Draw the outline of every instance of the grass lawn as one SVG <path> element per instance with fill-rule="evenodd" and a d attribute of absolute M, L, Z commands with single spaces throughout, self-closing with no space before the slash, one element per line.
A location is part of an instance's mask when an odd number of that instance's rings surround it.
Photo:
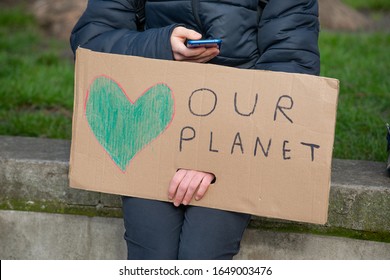
<path fill-rule="evenodd" d="M 61 53 L 68 44 L 43 38 L 33 17 L 24 13 L 21 9 L 1 9 L 0 15 L 0 135 L 12 135 L 31 136 L 69 139 L 71 135 L 71 124 L 73 96 L 73 63 L 61 57 Z"/>
<path fill-rule="evenodd" d="M 0 14 L 0 135 L 13 135 L 71 139 L 71 123 L 73 104 L 73 62 L 61 56 L 69 43 L 50 40 L 41 34 L 33 17 L 18 9 L 1 9 Z M 336 78 L 341 81 L 341 90 L 339 99 L 334 154 L 334 158 L 359 159 L 385 161 L 385 130 L 385 122 L 390 122 L 390 80 L 388 76 L 390 65 L 388 50 L 390 39 L 390 33 L 357 33 L 351 34 L 322 32 L 320 38 L 322 68 L 321 75 Z"/>
<path fill-rule="evenodd" d="M 390 11 L 390 1 L 388 0 L 343 0 L 341 1 L 348 5 L 357 9 L 366 9 L 377 10 L 381 10 L 386 11 L 384 10 Z"/>
<path fill-rule="evenodd" d="M 340 82 L 340 91 L 337 116 L 334 156 L 338 158 L 360 159 L 385 161 L 385 122 L 390 122 L 390 80 L 388 76 L 390 64 L 390 57 L 387 53 L 390 42 L 390 33 L 376 33 L 346 34 L 323 32 L 320 37 L 320 45 L 322 66 L 321 75 L 338 78 Z"/>

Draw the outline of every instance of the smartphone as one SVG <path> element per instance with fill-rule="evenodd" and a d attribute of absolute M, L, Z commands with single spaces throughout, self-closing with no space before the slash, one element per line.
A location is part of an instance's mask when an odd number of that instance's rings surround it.
<path fill-rule="evenodd" d="M 203 39 L 201 40 L 188 40 L 187 43 L 187 47 L 189 48 L 204 47 L 208 48 L 209 47 L 213 47 L 217 46 L 220 50 L 222 41 L 221 39 Z"/>

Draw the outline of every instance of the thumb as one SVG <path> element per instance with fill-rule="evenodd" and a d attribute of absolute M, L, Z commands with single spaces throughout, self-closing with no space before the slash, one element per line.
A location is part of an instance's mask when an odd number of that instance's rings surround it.
<path fill-rule="evenodd" d="M 202 35 L 199 33 L 193 30 L 185 28 L 186 27 L 177 27 L 174 31 L 174 32 L 176 36 L 184 38 L 193 40 L 197 40 L 202 38 Z"/>
<path fill-rule="evenodd" d="M 188 39 L 193 40 L 198 40 L 202 38 L 202 35 L 199 33 L 195 31 L 190 29 L 186 29 L 186 36 L 184 36 Z"/>

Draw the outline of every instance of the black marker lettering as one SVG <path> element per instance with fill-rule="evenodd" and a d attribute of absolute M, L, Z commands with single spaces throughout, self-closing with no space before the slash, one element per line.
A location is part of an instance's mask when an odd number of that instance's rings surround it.
<path fill-rule="evenodd" d="M 257 147 L 259 144 L 265 157 L 268 157 L 269 152 L 272 140 L 270 137 L 268 144 L 266 152 L 261 142 L 259 137 L 257 137 L 256 140 L 254 151 L 254 156 L 258 155 L 257 154 Z"/>
<path fill-rule="evenodd" d="M 236 146 L 240 146 L 241 152 L 243 155 L 244 153 L 244 151 L 240 135 L 240 133 L 238 132 L 235 137 L 234 140 L 231 150 L 231 154 L 233 154 L 234 150 L 235 145 Z"/>
<path fill-rule="evenodd" d="M 311 161 L 314 161 L 314 148 L 319 149 L 320 147 L 320 146 L 316 144 L 308 143 L 301 142 L 301 144 L 305 146 L 309 146 L 311 149 Z"/>
<path fill-rule="evenodd" d="M 189 100 L 188 107 L 189 105 L 189 110 L 193 115 L 202 117 L 210 115 L 215 109 L 217 104 L 217 96 L 215 92 L 209 89 L 205 88 L 201 88 L 192 92 L 191 97 L 190 95 Z M 214 101 L 212 107 L 209 112 L 205 113 L 195 113 L 192 107 L 192 99 L 194 95 L 194 94 L 199 93 L 203 93 L 201 92 L 207 93 L 207 92 L 212 94 Z M 202 97 L 201 101 L 203 99 Z"/>
<path fill-rule="evenodd" d="M 254 103 L 252 111 L 248 113 L 242 113 L 238 110 L 237 105 L 237 92 L 235 92 L 234 99 L 234 106 L 236 113 L 237 113 L 242 116 L 249 116 L 253 114 L 256 108 L 256 107 L 258 100 L 258 94 L 256 93 L 255 99 L 255 103 Z"/>
<path fill-rule="evenodd" d="M 276 105 L 274 113 L 274 122 L 276 119 L 278 109 L 292 124 L 293 122 L 293 120 L 285 113 L 284 109 L 288 110 L 292 109 L 294 103 L 292 98 L 290 96 L 286 95 L 281 95 L 283 96 L 280 96 Z M 290 102 L 290 106 L 288 107 L 281 106 L 280 104 L 282 100 L 283 99 L 288 99 Z"/>
<path fill-rule="evenodd" d="M 188 126 L 184 127 L 181 131 L 180 136 L 180 142 L 179 149 L 180 153 L 182 151 L 182 147 L 183 141 L 190 141 L 194 139 L 196 135 L 195 129 L 193 127 Z M 192 136 L 184 137 L 184 134 L 185 130 L 190 130 L 192 132 Z"/>
<path fill-rule="evenodd" d="M 218 153 L 219 151 L 215 149 L 213 149 L 213 133 L 211 130 L 210 135 L 210 140 L 209 151 L 212 152 L 216 152 Z"/>
<path fill-rule="evenodd" d="M 283 159 L 286 160 L 287 160 L 292 158 L 290 156 L 286 156 L 286 153 L 291 151 L 290 149 L 286 149 L 286 144 L 287 144 L 290 142 L 286 140 L 283 142 L 283 150 L 282 148 L 283 154 Z"/>

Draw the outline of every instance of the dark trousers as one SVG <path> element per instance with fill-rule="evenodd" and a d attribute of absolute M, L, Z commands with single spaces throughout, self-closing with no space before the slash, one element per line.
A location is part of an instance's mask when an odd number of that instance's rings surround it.
<path fill-rule="evenodd" d="M 190 259 L 197 260 L 220 259 L 231 259 L 238 253 L 242 236 L 250 220 L 250 215 L 201 207 L 191 206 L 185 206 L 175 207 L 172 203 L 129 197 L 123 197 L 123 210 L 125 230 L 125 239 L 127 243 L 128 251 L 128 259 Z"/>

